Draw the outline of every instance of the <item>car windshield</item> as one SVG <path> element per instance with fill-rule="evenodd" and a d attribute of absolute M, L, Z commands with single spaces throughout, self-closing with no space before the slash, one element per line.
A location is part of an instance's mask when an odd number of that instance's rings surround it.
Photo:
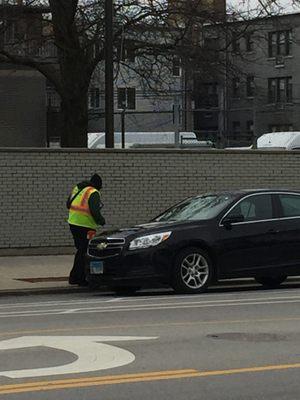
<path fill-rule="evenodd" d="M 213 218 L 217 216 L 222 210 L 224 208 L 233 200 L 233 196 L 229 194 L 221 194 L 219 195 L 203 195 L 188 199 L 176 205 L 165 212 L 155 219 L 155 221 L 174 221 L 197 220 L 203 220 Z"/>

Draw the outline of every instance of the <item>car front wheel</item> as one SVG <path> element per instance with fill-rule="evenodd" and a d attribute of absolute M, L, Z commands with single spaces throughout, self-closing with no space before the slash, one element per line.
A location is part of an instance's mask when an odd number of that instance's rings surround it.
<path fill-rule="evenodd" d="M 175 264 L 172 273 L 171 285 L 176 292 L 181 293 L 187 293 L 191 294 L 204 292 L 211 281 L 213 273 L 213 267 L 209 256 L 204 250 L 197 248 L 191 247 L 185 249 L 179 253 L 175 261 Z"/>
<path fill-rule="evenodd" d="M 285 275 L 278 275 L 274 276 L 259 276 L 255 277 L 256 282 L 261 284 L 266 287 L 271 288 L 275 288 L 277 287 L 286 280 L 287 276 Z"/>

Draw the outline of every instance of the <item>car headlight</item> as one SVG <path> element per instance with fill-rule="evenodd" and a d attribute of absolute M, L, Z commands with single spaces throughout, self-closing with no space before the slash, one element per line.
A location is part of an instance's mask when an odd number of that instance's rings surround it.
<path fill-rule="evenodd" d="M 170 236 L 172 232 L 171 231 L 169 232 L 165 232 L 154 234 L 139 237 L 131 241 L 129 246 L 129 250 L 142 249 L 151 247 L 155 246 L 168 239 Z"/>

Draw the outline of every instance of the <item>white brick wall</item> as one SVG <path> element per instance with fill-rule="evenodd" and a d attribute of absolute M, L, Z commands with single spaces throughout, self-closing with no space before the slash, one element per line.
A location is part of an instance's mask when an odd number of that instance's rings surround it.
<path fill-rule="evenodd" d="M 65 202 L 69 192 L 76 183 L 89 177 L 92 173 L 97 172 L 103 177 L 104 185 L 102 198 L 104 203 L 103 213 L 109 226 L 125 226 L 149 220 L 174 203 L 188 196 L 203 192 L 227 189 L 263 187 L 300 189 L 300 152 L 268 152 L 252 151 L 248 152 L 212 150 L 208 151 L 186 150 L 89 150 L 5 149 L 0 149 L 0 176 L 1 190 L 0 203 L 1 219 L 0 254 L 10 249 L 10 253 L 17 249 L 19 253 L 26 248 L 40 248 L 39 252 L 46 252 L 51 248 L 55 251 L 63 251 L 55 248 L 73 245 L 66 221 L 67 213 Z"/>

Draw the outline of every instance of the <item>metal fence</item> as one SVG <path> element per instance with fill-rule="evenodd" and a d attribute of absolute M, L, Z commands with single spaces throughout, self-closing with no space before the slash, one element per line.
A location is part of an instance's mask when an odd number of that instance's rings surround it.
<path fill-rule="evenodd" d="M 175 105 L 172 110 L 156 111 L 121 110 L 114 112 L 115 143 L 115 147 L 123 148 L 143 146 L 150 146 L 160 145 L 160 147 L 180 146 L 183 147 L 194 147 L 194 146 L 223 148 L 230 147 L 246 147 L 252 145 L 255 139 L 253 131 L 242 131 L 241 129 L 231 130 L 225 128 L 220 117 L 220 112 L 216 111 L 194 110 L 186 110 Z M 90 110 L 89 119 L 89 143 L 93 143 L 89 147 L 105 148 L 105 130 L 104 111 L 95 110 Z M 59 129 L 61 129 L 61 119 L 57 110 L 50 110 L 48 113 L 48 146 L 53 147 L 59 147 Z M 95 138 L 98 134 L 97 144 Z"/>

